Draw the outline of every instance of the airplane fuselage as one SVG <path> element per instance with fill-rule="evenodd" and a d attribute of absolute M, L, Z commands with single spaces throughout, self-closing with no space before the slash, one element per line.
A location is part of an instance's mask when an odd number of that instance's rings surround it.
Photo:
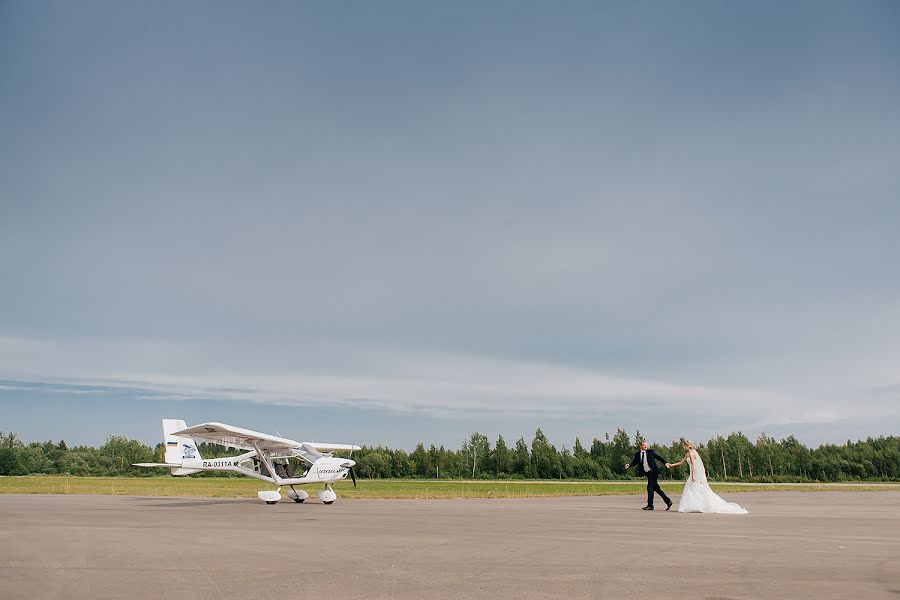
<path fill-rule="evenodd" d="M 246 459 L 246 455 L 238 457 L 231 457 L 211 459 L 186 459 L 181 462 L 181 469 L 193 471 L 232 472 L 278 485 L 299 485 L 311 483 L 331 483 L 345 479 L 349 473 L 348 462 L 354 463 L 344 458 L 321 458 L 314 463 L 303 477 L 281 478 L 276 473 L 272 476 L 241 466 L 240 462 Z"/>

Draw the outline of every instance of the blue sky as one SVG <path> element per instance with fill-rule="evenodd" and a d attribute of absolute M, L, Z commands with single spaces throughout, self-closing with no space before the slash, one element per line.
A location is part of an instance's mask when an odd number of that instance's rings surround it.
<path fill-rule="evenodd" d="M 528 438 L 540 424 L 558 444 L 624 427 L 663 441 L 737 431 L 790 434 L 812 443 L 899 432 L 900 426 L 900 110 L 900 10 L 896 3 L 485 3 L 420 4 L 6 2 L 0 8 L 0 428 L 29 438 L 98 443 L 114 432 L 155 442 L 161 417 L 231 422 L 297 437 L 412 447 L 419 440 L 456 446 L 471 431 Z"/>

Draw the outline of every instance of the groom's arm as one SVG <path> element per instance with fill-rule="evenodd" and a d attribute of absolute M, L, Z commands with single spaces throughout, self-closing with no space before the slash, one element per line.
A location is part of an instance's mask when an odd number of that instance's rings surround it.
<path fill-rule="evenodd" d="M 636 467 L 639 461 L 639 453 L 636 453 L 633 458 L 631 462 L 626 466 L 626 470 L 629 471 L 633 468 Z"/>
<path fill-rule="evenodd" d="M 661 463 L 666 464 L 667 464 L 667 461 L 661 457 L 654 451 L 652 454 L 653 458 Z"/>

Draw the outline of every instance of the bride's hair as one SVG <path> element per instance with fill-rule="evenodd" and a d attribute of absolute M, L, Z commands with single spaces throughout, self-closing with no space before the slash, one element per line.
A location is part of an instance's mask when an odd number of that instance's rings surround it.
<path fill-rule="evenodd" d="M 696 448 L 696 446 L 692 441 L 688 440 L 684 440 L 683 444 L 689 448 L 691 450 L 697 449 Z"/>

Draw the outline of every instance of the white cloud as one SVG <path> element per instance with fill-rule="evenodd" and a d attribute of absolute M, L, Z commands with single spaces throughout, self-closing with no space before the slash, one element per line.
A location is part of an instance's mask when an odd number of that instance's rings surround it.
<path fill-rule="evenodd" d="M 7 391 L 31 391 L 35 389 L 33 386 L 18 385 L 14 385 L 0 384 L 0 390 Z"/>
<path fill-rule="evenodd" d="M 26 340 L 0 337 L 0 378 L 139 389 L 146 400 L 215 398 L 267 404 L 349 406 L 404 411 L 418 411 L 444 416 L 480 414 L 501 415 L 563 415 L 570 418 L 627 412 L 666 411 L 686 416 L 728 414 L 740 422 L 769 414 L 782 419 L 803 419 L 802 407 L 784 417 L 786 399 L 775 391 L 708 386 L 613 375 L 592 370 L 535 362 L 464 356 L 393 353 L 371 348 L 344 349 L 345 357 L 355 353 L 353 362 L 371 364 L 365 372 L 306 371 L 299 369 L 213 368 L 214 364 L 242 362 L 240 356 L 228 355 L 236 349 L 173 343 L 108 340 Z"/>

